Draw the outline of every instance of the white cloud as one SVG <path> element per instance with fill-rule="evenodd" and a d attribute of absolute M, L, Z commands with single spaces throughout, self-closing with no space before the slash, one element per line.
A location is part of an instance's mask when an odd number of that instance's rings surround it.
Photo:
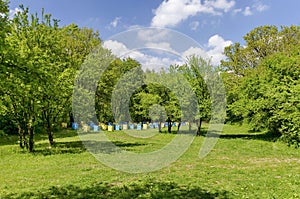
<path fill-rule="evenodd" d="M 140 30 L 139 30 L 137 35 L 139 40 L 143 41 L 154 42 L 158 42 L 163 40 L 167 40 L 166 39 L 169 34 L 169 31 L 166 29 L 145 29 L 147 30 L 142 29 Z"/>
<path fill-rule="evenodd" d="M 169 67 L 172 64 L 181 64 L 184 63 L 178 60 L 167 57 L 153 56 L 155 55 L 146 54 L 142 52 L 135 50 L 131 50 L 127 48 L 124 44 L 117 41 L 116 41 L 109 40 L 104 42 L 103 47 L 110 49 L 112 53 L 118 57 L 130 57 L 136 60 L 140 63 L 141 63 L 143 69 L 158 70 Z M 148 43 L 148 46 L 151 48 L 161 49 L 170 48 L 170 44 L 166 43 Z"/>
<path fill-rule="evenodd" d="M 232 43 L 233 42 L 229 40 L 225 41 L 222 37 L 218 35 L 211 36 L 208 42 L 208 47 L 211 49 L 207 51 L 208 56 L 211 57 L 212 64 L 216 65 L 220 64 L 220 61 L 226 58 L 224 54 L 223 53 L 225 47 L 231 45 Z"/>
<path fill-rule="evenodd" d="M 117 41 L 108 40 L 103 43 L 103 47 L 111 50 L 112 54 L 117 55 L 115 56 L 120 56 L 120 57 L 125 55 L 126 54 L 130 51 L 124 44 Z"/>
<path fill-rule="evenodd" d="M 187 58 L 191 55 L 195 55 L 200 56 L 205 59 L 211 59 L 212 65 L 219 65 L 221 60 L 226 58 L 223 52 L 224 48 L 233 43 L 228 40 L 224 40 L 221 36 L 217 35 L 213 35 L 215 36 L 210 37 L 206 45 L 207 48 L 205 49 L 198 47 L 191 47 L 183 52 L 174 54 L 180 54 L 178 57 L 173 54 L 174 52 L 171 47 L 170 43 L 165 42 L 157 43 L 146 43 L 146 47 L 152 48 L 160 50 L 164 50 L 168 53 L 162 54 L 164 53 L 160 54 L 155 51 L 149 51 L 152 52 L 156 52 L 156 55 L 152 53 L 143 52 L 135 50 L 131 50 L 122 43 L 115 41 L 109 40 L 104 42 L 103 46 L 111 50 L 113 54 L 119 57 L 130 57 L 136 60 L 141 63 L 143 69 L 150 69 L 159 70 L 162 68 L 168 68 L 172 64 L 178 64 L 180 65 L 184 63 L 183 59 Z M 167 56 L 172 55 L 174 56 Z"/>
<path fill-rule="evenodd" d="M 189 17 L 194 16 L 200 13 L 215 15 L 222 15 L 223 12 L 228 12 L 235 4 L 234 0 L 229 1 L 227 0 L 205 0 L 202 5 L 201 0 L 164 0 L 160 5 L 154 12 L 154 16 L 151 23 L 152 26 L 161 27 L 170 27 L 175 26 Z"/>
<path fill-rule="evenodd" d="M 228 12 L 233 6 L 234 8 L 235 2 L 236 1 L 218 0 L 213 1 L 209 0 L 206 0 L 205 3 L 206 6 L 210 6 L 216 9 L 224 10 L 224 12 Z"/>
<path fill-rule="evenodd" d="M 215 65 L 219 65 L 221 60 L 225 59 L 226 58 L 224 54 L 223 53 L 225 47 L 230 45 L 232 42 L 228 40 L 226 42 L 221 36 L 217 35 L 213 35 L 215 36 L 210 37 L 207 44 L 207 47 L 206 52 L 204 49 L 197 47 L 192 47 L 187 50 L 184 52 L 182 54 L 183 57 L 188 57 L 192 55 L 196 55 L 201 57 L 205 59 L 211 59 L 212 64 Z"/>
<path fill-rule="evenodd" d="M 12 10 L 11 8 L 9 11 L 9 19 L 13 19 L 15 15 L 19 12 L 21 12 L 23 11 L 19 8 L 17 7 Z"/>
<path fill-rule="evenodd" d="M 245 16 L 250 16 L 254 14 L 256 10 L 256 12 L 261 12 L 266 11 L 269 7 L 269 6 L 262 3 L 258 1 L 259 2 L 254 3 L 250 8 L 250 6 L 246 6 L 244 9 L 238 8 L 240 9 L 235 9 L 233 12 L 234 14 L 241 13 Z"/>
<path fill-rule="evenodd" d="M 146 43 L 145 46 L 149 48 L 159 49 L 162 50 L 167 51 L 172 53 L 175 52 L 171 47 L 171 44 L 167 42 L 158 42 L 160 43 L 148 42 L 150 43 Z"/>
<path fill-rule="evenodd" d="M 259 2 L 255 4 L 254 3 L 253 7 L 256 11 L 261 12 L 265 11 L 270 7 L 260 2 Z"/>
<path fill-rule="evenodd" d="M 233 10 L 233 14 L 237 14 L 240 13 L 244 15 L 245 16 L 249 16 L 253 15 L 258 12 L 263 12 L 269 9 L 269 6 L 264 4 L 261 2 L 257 0 L 255 0 L 255 1 L 252 6 L 247 6 L 244 8 L 237 8 Z"/>
<path fill-rule="evenodd" d="M 197 29 L 199 26 L 200 25 L 199 21 L 194 21 L 190 23 L 191 30 L 197 30 Z"/>
<path fill-rule="evenodd" d="M 199 56 L 205 59 L 208 59 L 209 57 L 206 51 L 201 48 L 197 47 L 190 47 L 190 48 L 183 52 L 182 55 L 185 58 L 190 57 L 188 56 L 194 55 Z"/>
<path fill-rule="evenodd" d="M 253 15 L 253 12 L 252 12 L 250 7 L 248 5 L 243 12 L 244 17 L 245 16 L 249 16 Z"/>
<path fill-rule="evenodd" d="M 241 8 L 237 8 L 239 9 L 234 9 L 233 12 L 233 14 L 235 14 L 239 13 L 243 11 Z"/>
<path fill-rule="evenodd" d="M 151 26 L 158 27 L 173 27 L 186 20 L 190 17 L 195 16 L 200 14 L 221 15 L 230 12 L 234 14 L 240 13 L 245 16 L 249 16 L 253 15 L 255 11 L 258 12 L 262 12 L 268 9 L 270 7 L 264 4 L 258 0 L 254 0 L 253 6 L 247 6 L 243 8 L 238 8 L 234 9 L 236 2 L 235 0 L 163 0 L 163 2 L 153 11 L 154 15 L 151 22 Z M 197 29 L 193 27 L 198 23 L 190 24 L 192 30 Z"/>
<path fill-rule="evenodd" d="M 121 19 L 121 17 L 116 17 L 110 24 L 111 27 L 116 28 L 118 25 Z"/>

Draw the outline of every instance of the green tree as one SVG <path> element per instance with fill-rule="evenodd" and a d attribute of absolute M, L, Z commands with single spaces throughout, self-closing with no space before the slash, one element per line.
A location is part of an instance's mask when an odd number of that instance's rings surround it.
<path fill-rule="evenodd" d="M 206 121 L 210 120 L 211 114 L 211 103 L 210 92 L 207 83 L 206 79 L 210 79 L 212 74 L 213 68 L 209 61 L 203 59 L 203 58 L 196 56 L 192 56 L 190 57 L 189 57 L 186 64 L 178 67 L 177 70 L 184 75 L 191 86 L 197 98 L 197 105 L 196 109 L 200 110 L 199 111 L 196 116 L 196 117 L 192 119 L 197 121 L 197 135 L 200 135 L 201 130 L 202 122 L 206 120 Z"/>
<path fill-rule="evenodd" d="M 99 81 L 97 85 L 96 96 L 96 109 L 98 120 L 101 122 L 114 122 L 118 119 L 118 122 L 123 122 L 129 120 L 129 110 L 127 110 L 126 105 L 128 105 L 130 100 L 130 96 L 128 96 L 136 86 L 142 83 L 143 78 L 140 63 L 131 58 L 122 59 L 114 58 L 108 65 L 99 77 Z M 114 105 L 114 107 L 111 106 Z"/>
<path fill-rule="evenodd" d="M 233 71 L 222 74 L 229 92 L 228 104 L 229 120 L 243 119 L 249 122 L 255 130 L 267 129 L 275 135 L 279 135 L 284 140 L 291 145 L 299 146 L 299 99 L 299 76 L 300 72 L 299 63 L 299 49 L 300 27 L 290 26 L 292 27 L 284 27 L 279 31 L 275 31 L 271 40 L 270 35 L 264 34 L 254 35 L 250 38 L 259 38 L 258 41 L 243 49 L 249 48 L 254 49 L 252 57 L 262 57 L 255 67 L 249 68 L 241 75 Z M 260 41 L 268 41 L 268 45 L 261 45 Z M 242 68 L 242 66 L 236 65 L 237 68 Z M 236 50 L 235 56 L 239 56 Z M 258 33 L 254 31 L 253 33 Z"/>
<path fill-rule="evenodd" d="M 254 29 L 248 33 L 244 36 L 245 46 L 241 45 L 240 43 L 236 43 L 224 48 L 224 53 L 227 57 L 226 60 L 222 60 L 221 64 L 226 71 L 229 71 L 234 74 L 240 76 L 245 76 L 249 72 L 251 72 L 251 69 L 257 67 L 261 62 L 265 58 L 270 55 L 275 53 L 284 51 L 289 48 L 290 45 L 294 45 L 298 43 L 299 39 L 299 27 L 295 26 L 288 27 L 284 26 L 279 30 L 276 26 L 261 26 Z"/>
<path fill-rule="evenodd" d="M 72 111 L 71 106 L 72 105 L 71 100 L 72 98 L 74 81 L 76 74 L 85 58 L 95 47 L 100 45 L 101 42 L 97 32 L 96 33 L 91 29 L 84 28 L 80 29 L 76 25 L 72 24 L 62 28 L 52 28 L 48 26 L 50 30 L 49 35 L 51 35 L 51 41 L 46 41 L 48 44 L 53 43 L 42 50 L 47 51 L 49 56 L 47 64 L 49 68 L 48 73 L 49 77 L 43 85 L 44 86 L 42 99 L 42 120 L 48 135 L 50 145 L 53 145 L 53 127 L 57 126 L 60 122 L 65 121 L 67 117 Z M 52 50 L 52 54 L 49 54 Z"/>
<path fill-rule="evenodd" d="M 34 129 L 38 122 L 38 112 L 40 105 L 40 92 L 43 88 L 39 84 L 47 80 L 47 73 L 36 66 L 43 65 L 44 60 L 46 60 L 38 46 L 40 44 L 35 41 L 37 37 L 38 20 L 37 16 L 31 15 L 31 19 L 29 19 L 28 9 L 21 7 L 22 11 L 17 14 L 10 25 L 10 32 L 6 38 L 9 45 L 6 58 L 6 72 L 1 78 L 5 80 L 6 85 L 2 88 L 5 94 L 4 98 L 6 101 L 6 106 L 14 116 L 14 119 L 18 124 L 20 136 L 20 143 L 24 143 L 31 153 L 34 145 Z M 27 133 L 29 137 L 28 143 L 25 139 L 25 133 Z"/>
<path fill-rule="evenodd" d="M 51 18 L 51 15 L 42 13 L 40 20 L 37 14 L 29 14 L 29 10 L 21 6 L 22 11 L 17 14 L 10 23 L 10 32 L 6 36 L 6 41 L 8 44 L 5 60 L 5 73 L 1 73 L 1 78 L 5 80 L 1 89 L 4 94 L 2 97 L 6 109 L 13 119 L 19 128 L 20 142 L 20 146 L 28 148 L 30 152 L 33 151 L 35 127 L 43 126 L 48 136 L 50 146 L 54 144 L 53 129 L 71 111 L 71 99 L 73 91 L 73 84 L 76 73 L 84 59 L 93 49 L 95 46 L 99 46 L 101 42 L 97 32 L 84 28 L 80 29 L 74 24 L 61 28 L 58 25 L 58 21 Z M 29 141 L 25 138 L 28 133 Z"/>

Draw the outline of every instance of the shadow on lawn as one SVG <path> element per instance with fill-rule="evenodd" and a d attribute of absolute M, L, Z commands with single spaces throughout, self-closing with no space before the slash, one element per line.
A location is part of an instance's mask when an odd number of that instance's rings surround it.
<path fill-rule="evenodd" d="M 138 183 L 133 183 L 125 185 L 121 185 L 102 183 L 96 184 L 92 186 L 84 187 L 84 188 L 76 186 L 71 185 L 64 187 L 56 186 L 44 191 L 40 190 L 36 192 L 29 192 L 16 195 L 9 195 L 4 198 L 16 198 L 20 199 L 27 198 L 70 198 L 74 199 L 79 198 L 120 198 L 124 199 L 141 198 L 155 198 L 159 199 L 164 198 L 204 198 L 208 199 L 217 198 L 229 198 L 228 192 L 224 191 L 218 192 L 213 192 L 213 193 L 199 187 L 194 187 L 181 185 L 171 182 L 140 182 Z"/>
<path fill-rule="evenodd" d="M 18 135 L 0 135 L 0 146 L 9 145 L 18 145 L 19 137 Z M 57 139 L 61 138 L 74 137 L 78 136 L 78 135 L 77 131 L 69 129 L 62 129 L 64 130 L 56 131 L 54 133 L 54 140 Z M 46 132 L 35 132 L 34 138 L 35 142 L 43 141 L 48 139 Z M 27 139 L 28 137 L 26 133 Z"/>
<path fill-rule="evenodd" d="M 219 135 L 219 138 L 222 139 L 237 139 L 241 138 L 242 139 L 257 140 L 261 140 L 266 141 L 273 142 L 279 139 L 280 137 L 280 135 L 276 135 L 276 134 L 270 132 L 260 133 L 250 133 L 250 132 L 246 134 L 223 134 Z M 218 136 L 217 134 L 211 133 L 211 137 Z"/>
<path fill-rule="evenodd" d="M 96 153 L 104 153 L 108 154 L 113 153 L 117 153 L 121 151 L 120 148 L 128 148 L 138 146 L 146 145 L 145 143 L 131 142 L 126 142 L 116 141 L 112 142 L 100 141 L 72 141 L 68 142 L 56 142 L 52 148 L 47 147 L 49 143 L 37 144 L 34 153 L 36 155 L 41 155 L 48 156 L 46 155 L 65 154 L 75 154 L 82 153 L 87 151 L 86 146 L 89 146 L 91 152 Z"/>

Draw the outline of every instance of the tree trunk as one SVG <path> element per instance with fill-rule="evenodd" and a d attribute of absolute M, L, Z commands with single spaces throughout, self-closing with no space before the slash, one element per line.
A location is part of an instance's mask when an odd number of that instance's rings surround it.
<path fill-rule="evenodd" d="M 168 124 L 168 133 L 171 133 L 171 130 L 172 126 L 170 117 L 169 116 L 167 120 Z"/>
<path fill-rule="evenodd" d="M 158 124 L 158 129 L 160 133 L 162 132 L 161 127 L 161 121 L 159 121 Z"/>
<path fill-rule="evenodd" d="M 196 126 L 198 126 L 197 129 L 197 136 L 200 136 L 201 134 L 202 118 L 200 118 L 199 121 L 198 125 Z"/>
<path fill-rule="evenodd" d="M 31 125 L 28 129 L 29 137 L 29 152 L 33 152 L 34 148 L 34 130 L 32 126 Z"/>
<path fill-rule="evenodd" d="M 179 132 L 181 124 L 181 122 L 179 122 L 177 130 L 177 134 Z"/>
<path fill-rule="evenodd" d="M 52 147 L 54 143 L 54 139 L 52 129 L 51 127 L 47 127 L 47 131 L 49 143 L 50 147 Z"/>
<path fill-rule="evenodd" d="M 188 127 L 189 125 L 189 131 L 191 131 L 191 127 L 192 125 L 190 121 Z"/>
<path fill-rule="evenodd" d="M 74 123 L 74 117 L 72 112 L 69 112 L 69 117 L 70 123 L 69 124 L 69 128 L 72 128 L 72 124 Z M 100 120 L 99 119 L 99 121 L 100 121 Z"/>
<path fill-rule="evenodd" d="M 18 122 L 18 132 L 20 144 L 20 146 L 23 150 L 24 149 L 23 140 L 23 131 L 20 124 Z"/>
<path fill-rule="evenodd" d="M 29 152 L 33 152 L 34 148 L 34 132 L 33 121 L 34 120 L 30 119 L 27 125 L 27 129 L 29 137 Z"/>
<path fill-rule="evenodd" d="M 172 126 L 171 122 L 168 122 L 168 133 L 169 133 L 173 132 L 171 130 Z"/>
<path fill-rule="evenodd" d="M 23 129 L 22 128 L 23 140 L 23 146 L 25 146 L 28 151 L 29 146 L 28 145 L 28 143 L 26 137 L 26 136 Z"/>
<path fill-rule="evenodd" d="M 26 134 L 23 127 L 25 127 L 20 124 L 22 123 L 18 123 L 18 131 L 20 143 L 20 146 L 23 150 L 26 146 L 27 151 L 29 147 L 28 144 L 26 137 Z"/>

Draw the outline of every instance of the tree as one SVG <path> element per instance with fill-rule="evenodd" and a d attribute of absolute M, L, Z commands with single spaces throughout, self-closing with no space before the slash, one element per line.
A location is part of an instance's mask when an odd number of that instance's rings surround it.
<path fill-rule="evenodd" d="M 53 138 L 53 127 L 57 125 L 68 117 L 66 116 L 71 113 L 71 100 L 72 98 L 74 81 L 76 74 L 87 55 L 92 52 L 96 46 L 99 46 L 101 42 L 97 32 L 96 33 L 91 29 L 84 28 L 80 29 L 76 25 L 72 24 L 62 28 L 52 28 L 48 26 L 50 30 L 49 35 L 51 35 L 51 41 L 45 41 L 53 44 L 43 50 L 46 51 L 50 54 L 48 60 L 49 61 L 48 66 L 50 66 L 48 73 L 49 77 L 43 85 L 44 86 L 42 99 L 42 120 L 48 135 L 49 143 L 51 147 L 54 143 Z M 52 55 L 48 52 L 52 52 Z"/>
<path fill-rule="evenodd" d="M 262 57 L 255 67 L 246 69 L 244 75 L 239 75 L 235 72 L 226 72 L 223 76 L 230 92 L 228 103 L 228 109 L 230 120 L 234 120 L 233 118 L 243 119 L 249 122 L 255 130 L 267 129 L 275 135 L 279 136 L 291 145 L 299 146 L 299 107 L 298 105 L 300 100 L 299 96 L 299 76 L 300 72 L 299 63 L 299 50 L 300 27 L 290 26 L 292 27 L 282 27 L 281 31 L 275 31 L 271 40 L 269 35 L 263 34 L 258 36 L 251 34 L 251 38 L 259 38 L 259 41 L 268 41 L 268 46 L 264 45 L 257 41 L 245 48 L 258 49 L 253 51 L 252 57 Z M 237 69 L 243 67 L 236 65 Z M 236 50 L 235 56 L 239 56 Z M 225 66 L 226 70 L 229 67 Z M 253 33 L 258 33 L 254 31 Z"/>
<path fill-rule="evenodd" d="M 4 64 L 4 50 L 6 46 L 5 37 L 8 31 L 8 12 L 9 14 L 8 2 L 6 1 L 0 0 L 0 63 L 1 69 L 2 67 L 1 65 Z"/>
<path fill-rule="evenodd" d="M 268 56 L 277 52 L 281 52 L 289 48 L 288 46 L 298 43 L 299 39 L 299 27 L 293 26 L 289 27 L 283 26 L 280 31 L 276 26 L 261 26 L 254 29 L 248 33 L 244 36 L 245 46 L 243 46 L 239 43 L 232 44 L 224 49 L 224 53 L 227 57 L 226 60 L 222 60 L 221 64 L 225 70 L 230 72 L 238 76 L 244 76 L 254 68 L 258 66 L 264 58 Z"/>
<path fill-rule="evenodd" d="M 211 101 L 210 94 L 206 79 L 205 78 L 209 79 L 211 76 L 213 68 L 210 63 L 211 62 L 207 61 L 200 57 L 194 56 L 190 56 L 192 57 L 189 57 L 186 64 L 178 67 L 177 70 L 184 75 L 191 86 L 197 98 L 197 102 L 198 106 L 195 108 L 199 110 L 199 111 L 195 118 L 192 118 L 197 121 L 197 135 L 200 135 L 201 130 L 202 122 L 210 119 L 211 111 Z"/>
<path fill-rule="evenodd" d="M 119 122 L 124 122 L 129 120 L 129 110 L 126 108 L 129 107 L 130 96 L 129 96 L 138 85 L 142 84 L 143 77 L 140 63 L 131 58 L 121 59 L 113 58 L 106 68 L 104 68 L 99 79 L 99 83 L 97 84 L 96 97 L 96 108 L 97 116 L 100 122 L 113 122 L 117 120 Z"/>
<path fill-rule="evenodd" d="M 1 74 L 1 78 L 5 80 L 5 84 L 2 85 L 2 99 L 6 109 L 18 126 L 20 138 L 20 146 L 28 148 L 31 153 L 33 151 L 35 126 L 44 126 L 48 136 L 50 146 L 54 144 L 53 132 L 53 128 L 70 112 L 74 78 L 78 69 L 86 56 L 92 51 L 95 46 L 99 46 L 101 42 L 97 32 L 84 28 L 80 29 L 74 24 L 61 28 L 58 25 L 58 21 L 51 18 L 51 15 L 42 13 L 40 20 L 38 14 L 30 15 L 28 8 L 21 7 L 21 11 L 13 19 L 9 25 L 10 31 L 6 36 L 7 48 L 4 68 L 5 72 Z M 26 139 L 26 133 L 29 136 L 29 140 Z"/>
<path fill-rule="evenodd" d="M 1 87 L 4 94 L 3 99 L 5 100 L 6 106 L 14 116 L 14 119 L 18 124 L 20 136 L 20 143 L 24 143 L 31 153 L 34 145 L 34 129 L 38 122 L 38 113 L 40 102 L 40 94 L 41 88 L 40 83 L 46 81 L 47 74 L 36 66 L 43 65 L 44 60 L 46 60 L 38 46 L 40 44 L 34 41 L 39 37 L 37 33 L 38 24 L 38 20 L 37 16 L 31 15 L 31 19 L 29 21 L 28 9 L 21 7 L 22 11 L 17 14 L 10 25 L 10 31 L 6 38 L 9 45 L 5 60 L 5 65 L 6 73 L 2 74 L 1 79 L 5 79 L 5 86 Z M 25 133 L 27 133 L 29 137 L 28 143 L 26 140 Z"/>
<path fill-rule="evenodd" d="M 178 81 L 178 74 L 172 72 L 166 72 L 162 70 L 158 73 L 151 71 L 146 71 L 145 76 L 145 85 L 139 90 L 136 93 L 132 98 L 133 102 L 132 111 L 135 115 L 140 115 L 140 120 L 147 121 L 151 121 L 158 122 L 159 129 L 158 127 L 159 132 L 161 132 L 161 123 L 166 121 L 168 124 L 168 132 L 171 133 L 172 122 L 179 121 L 181 120 L 182 112 L 180 108 L 180 100 L 182 97 L 180 96 L 178 87 L 181 85 Z"/>

